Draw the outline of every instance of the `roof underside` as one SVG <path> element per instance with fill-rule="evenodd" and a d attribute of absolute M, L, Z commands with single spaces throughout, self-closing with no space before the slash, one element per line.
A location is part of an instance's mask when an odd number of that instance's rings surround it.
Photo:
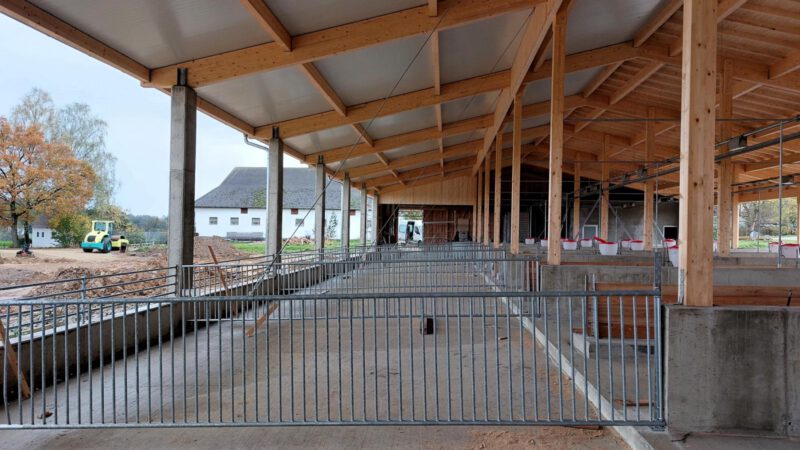
<path fill-rule="evenodd" d="M 264 139 L 278 126 L 289 153 L 312 164 L 322 156 L 329 171 L 340 179 L 346 169 L 355 182 L 381 192 L 472 174 L 511 68 L 532 12 L 543 0 L 393 0 L 364 2 L 359 0 L 241 0 L 70 0 L 1 0 L 0 10 L 130 73 L 146 85 L 168 91 L 179 66 L 188 68 L 190 85 L 196 87 L 204 111 L 250 135 Z M 599 161 L 605 135 L 611 138 L 610 175 L 634 171 L 644 164 L 645 121 L 648 106 L 657 108 L 657 161 L 679 154 L 681 8 L 676 0 L 573 0 L 570 5 L 567 40 L 565 172 L 571 173 L 575 161 Z M 800 3 L 786 0 L 725 0 L 730 11 L 720 11 L 719 40 L 721 57 L 733 59 L 735 81 L 732 132 L 738 134 L 770 123 L 770 118 L 796 116 L 800 107 L 800 76 L 794 72 L 800 59 Z M 523 155 L 525 164 L 546 167 L 550 88 L 549 41 L 547 37 L 524 81 Z M 737 184 L 777 176 L 777 146 L 735 157 Z M 677 173 L 660 179 L 661 194 L 677 194 Z M 784 160 L 800 162 L 800 143 L 785 143 Z M 598 164 L 582 165 L 582 177 L 598 179 L 601 173 Z M 800 173 L 798 164 L 784 165 L 783 175 Z M 499 129 L 506 133 L 505 146 L 510 147 L 510 123 Z M 773 138 L 775 133 L 752 137 L 750 142 Z"/>

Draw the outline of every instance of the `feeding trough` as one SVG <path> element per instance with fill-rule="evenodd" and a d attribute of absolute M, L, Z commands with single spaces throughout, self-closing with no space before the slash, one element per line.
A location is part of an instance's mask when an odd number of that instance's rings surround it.
<path fill-rule="evenodd" d="M 591 248 L 593 245 L 593 239 L 589 238 L 582 238 L 584 239 L 580 239 L 580 247 L 583 248 Z"/>
<path fill-rule="evenodd" d="M 619 250 L 619 243 L 612 242 L 606 241 L 597 237 L 595 238 L 598 242 L 598 248 L 601 255 L 608 256 L 617 255 Z"/>
<path fill-rule="evenodd" d="M 621 247 L 624 249 L 630 249 L 632 240 L 629 239 L 625 239 L 621 241 Z"/>
<path fill-rule="evenodd" d="M 634 251 L 643 251 L 644 249 L 644 242 L 640 240 L 631 240 L 630 243 L 630 249 Z"/>
<path fill-rule="evenodd" d="M 548 240 L 547 238 L 543 238 L 540 242 L 541 248 L 548 248 Z"/>
<path fill-rule="evenodd" d="M 676 245 L 668 248 L 668 256 L 671 263 L 674 267 L 679 267 L 679 247 Z"/>
<path fill-rule="evenodd" d="M 800 259 L 800 244 L 783 244 L 781 247 L 781 255 L 788 259 Z"/>
<path fill-rule="evenodd" d="M 662 247 L 665 248 L 669 249 L 670 248 L 677 245 L 677 241 L 674 239 L 664 239 L 662 242 Z"/>
<path fill-rule="evenodd" d="M 525 239 L 524 243 L 527 245 L 533 245 L 536 243 L 536 239 L 534 238 L 525 238 Z"/>
<path fill-rule="evenodd" d="M 781 245 L 779 242 L 769 242 L 768 245 L 769 253 L 778 253 Z"/>
<path fill-rule="evenodd" d="M 578 242 L 574 240 L 566 239 L 562 239 L 561 243 L 564 250 L 577 250 L 578 244 Z"/>

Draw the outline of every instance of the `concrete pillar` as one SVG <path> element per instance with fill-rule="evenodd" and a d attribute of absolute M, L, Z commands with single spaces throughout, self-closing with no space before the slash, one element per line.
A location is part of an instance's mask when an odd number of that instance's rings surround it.
<path fill-rule="evenodd" d="M 796 220 L 797 228 L 796 232 L 797 236 L 797 243 L 800 244 L 800 196 L 799 194 L 796 198 L 797 210 L 797 216 Z M 736 215 L 737 221 L 736 219 L 735 225 L 737 232 L 734 234 L 738 235 L 738 214 Z M 737 206 L 737 211 L 738 209 L 738 204 Z M 737 244 L 738 242 L 738 237 L 737 239 Z"/>
<path fill-rule="evenodd" d="M 733 166 L 731 158 L 721 160 L 718 166 L 717 198 L 718 230 L 717 238 L 718 244 L 718 251 L 720 256 L 729 256 L 731 247 L 732 223 L 732 215 L 731 202 L 733 178 Z M 723 119 L 729 119 L 733 118 L 733 60 L 725 58 L 722 63 L 720 91 L 719 114 Z M 729 139 L 732 134 L 732 122 L 724 120 L 719 125 L 721 139 Z M 720 151 L 728 151 L 734 146 L 730 143 Z"/>
<path fill-rule="evenodd" d="M 321 253 L 324 249 L 326 236 L 325 235 L 325 213 L 325 198 L 326 176 L 324 163 L 321 158 L 316 166 L 315 191 L 315 197 L 318 201 L 315 205 L 315 247 L 316 251 Z"/>
<path fill-rule="evenodd" d="M 272 137 L 269 141 L 268 187 L 267 206 L 267 214 L 266 218 L 267 224 L 267 251 L 269 255 L 274 255 L 278 254 L 282 246 L 283 173 L 283 143 L 279 136 L 278 128 L 273 128 L 273 132 Z"/>
<path fill-rule="evenodd" d="M 476 219 L 477 225 L 475 242 L 479 243 L 482 241 L 483 231 L 483 211 L 484 207 L 483 202 L 484 198 L 483 193 L 483 173 L 484 175 L 483 167 L 478 169 L 477 182 L 477 200 Z"/>
<path fill-rule="evenodd" d="M 515 255 L 519 253 L 520 242 L 520 196 L 521 174 L 522 118 L 522 89 L 515 94 L 513 106 L 512 141 L 512 169 L 511 198 L 510 227 L 509 240 L 511 253 Z"/>
<path fill-rule="evenodd" d="M 654 204 L 655 187 L 653 179 L 645 182 L 643 213 L 643 234 L 642 238 L 645 250 L 649 251 L 653 251 L 653 236 Z M 654 159 L 656 142 L 655 127 L 654 120 L 656 116 L 656 111 L 654 107 L 648 107 L 648 120 L 645 125 L 645 164 L 649 164 Z"/>
<path fill-rule="evenodd" d="M 350 229 L 350 199 L 351 183 L 349 173 L 345 171 L 345 173 L 342 185 L 341 208 L 341 233 L 340 237 L 341 241 L 341 247 L 346 250 L 349 249 Z"/>
<path fill-rule="evenodd" d="M 367 204 L 367 191 L 366 186 L 367 185 L 363 184 L 361 190 L 361 207 L 360 230 L 360 237 L 362 246 L 367 246 L 367 215 L 368 211 Z"/>
<path fill-rule="evenodd" d="M 196 92 L 188 86 L 173 86 L 171 97 L 170 173 L 169 186 L 168 266 L 175 267 L 181 265 L 189 265 L 193 262 L 195 178 L 196 152 Z M 176 295 L 180 295 L 180 290 L 190 287 L 191 278 L 178 276 L 176 286 Z"/>

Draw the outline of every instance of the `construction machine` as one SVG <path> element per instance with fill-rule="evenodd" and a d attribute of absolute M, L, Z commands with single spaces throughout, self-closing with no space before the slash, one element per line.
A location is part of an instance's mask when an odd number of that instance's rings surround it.
<path fill-rule="evenodd" d="M 91 230 L 85 237 L 80 246 L 84 252 L 91 252 L 95 249 L 103 253 L 107 253 L 115 250 L 124 253 L 129 245 L 129 241 L 122 235 L 118 235 L 114 234 L 114 222 L 105 220 L 93 220 Z"/>

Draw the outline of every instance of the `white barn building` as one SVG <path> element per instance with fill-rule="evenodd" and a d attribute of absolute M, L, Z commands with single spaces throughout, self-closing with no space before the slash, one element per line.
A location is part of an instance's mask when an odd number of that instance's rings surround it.
<path fill-rule="evenodd" d="M 238 167 L 233 169 L 220 185 L 195 201 L 195 230 L 199 236 L 218 236 L 229 239 L 240 240 L 264 240 L 266 225 L 266 169 L 262 167 Z M 282 238 L 287 239 L 291 237 L 307 237 L 313 239 L 315 218 L 314 205 L 316 198 L 314 187 L 315 173 L 314 168 L 284 168 Z M 329 185 L 325 195 L 326 225 L 326 238 L 331 239 L 339 239 L 342 223 L 341 196 L 342 184 L 334 179 Z M 350 239 L 360 239 L 360 191 L 352 189 L 349 215 L 350 223 Z M 368 220 L 368 230 L 371 225 Z"/>

